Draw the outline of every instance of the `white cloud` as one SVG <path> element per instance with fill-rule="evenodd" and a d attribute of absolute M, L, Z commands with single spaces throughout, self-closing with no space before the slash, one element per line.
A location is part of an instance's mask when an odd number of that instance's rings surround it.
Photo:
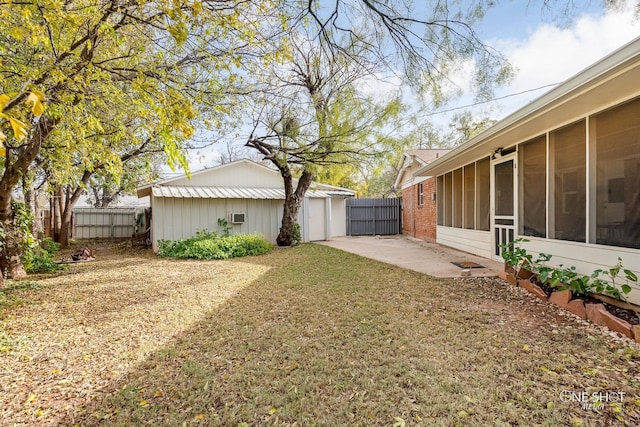
<path fill-rule="evenodd" d="M 629 1 L 625 7 L 617 11 L 610 11 L 602 16 L 583 15 L 567 28 L 562 28 L 548 24 L 544 24 L 535 29 L 526 40 L 519 41 L 511 40 L 498 41 L 494 43 L 517 69 L 517 75 L 510 85 L 499 90 L 498 95 L 514 93 L 564 81 L 581 71 L 640 35 L 640 22 L 633 19 L 633 2 Z M 507 113 L 541 95 L 546 90 L 541 90 L 503 102 L 502 110 Z"/>
<path fill-rule="evenodd" d="M 471 87 L 473 67 L 466 63 L 451 79 L 465 93 L 443 108 L 443 110 L 455 109 L 449 113 L 421 116 L 441 127 L 446 127 L 455 113 L 470 110 L 479 117 L 488 116 L 498 119 L 505 117 L 553 88 L 548 85 L 565 81 L 640 35 L 640 21 L 633 19 L 635 0 L 628 0 L 625 6 L 615 11 L 609 11 L 603 15 L 585 14 L 578 17 L 571 23 L 562 27 L 553 24 L 543 23 L 536 27 L 527 26 L 522 37 L 517 39 L 508 38 L 488 40 L 488 44 L 500 51 L 518 71 L 510 85 L 496 89 L 495 97 L 500 98 L 493 102 L 472 107 L 463 107 L 474 103 Z M 515 96 L 510 96 L 521 92 L 525 92 Z"/>

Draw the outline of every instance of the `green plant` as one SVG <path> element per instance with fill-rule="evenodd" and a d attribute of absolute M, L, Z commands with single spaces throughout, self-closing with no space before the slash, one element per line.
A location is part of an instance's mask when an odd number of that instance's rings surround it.
<path fill-rule="evenodd" d="M 60 250 L 61 244 L 48 237 L 46 237 L 40 241 L 40 247 L 50 255 L 53 256 L 57 254 L 58 254 L 59 250 Z"/>
<path fill-rule="evenodd" d="M 26 272 L 31 274 L 44 273 L 55 273 L 67 268 L 66 264 L 57 264 L 53 258 L 59 251 L 61 245 L 50 238 L 45 238 L 39 242 L 39 244 L 24 253 L 22 258 L 25 269 Z"/>
<path fill-rule="evenodd" d="M 15 242 L 14 244 L 19 247 L 19 251 L 22 263 L 26 269 L 35 249 L 37 248 L 37 242 L 31 232 L 31 226 L 33 222 L 33 217 L 28 206 L 21 202 L 11 201 L 13 215 L 11 219 L 12 225 L 6 228 L 0 224 L 0 249 L 2 253 L 0 256 L 7 256 L 7 241 Z"/>
<path fill-rule="evenodd" d="M 33 253 L 30 258 L 28 266 L 26 268 L 27 273 L 54 273 L 58 272 L 67 268 L 66 264 L 59 264 L 55 262 L 50 253 L 45 250 L 40 250 Z"/>
<path fill-rule="evenodd" d="M 500 244 L 501 252 L 502 257 L 508 265 L 517 271 L 521 267 L 526 264 L 533 265 L 532 256 L 525 249 L 521 247 L 521 243 L 528 242 L 529 240 L 523 238 L 519 238 L 509 243 Z"/>
<path fill-rule="evenodd" d="M 272 249 L 273 245 L 265 240 L 263 236 L 255 234 L 247 235 L 235 234 L 237 235 L 219 236 L 213 232 L 200 231 L 192 238 L 173 241 L 168 241 L 162 240 L 158 242 L 159 246 L 158 256 L 185 259 L 224 259 L 263 254 Z"/>
<path fill-rule="evenodd" d="M 221 229 L 221 235 L 224 236 L 230 236 L 230 233 L 232 229 L 227 220 L 228 219 L 222 218 L 218 218 L 217 222 L 218 224 L 219 229 Z"/>
<path fill-rule="evenodd" d="M 564 267 L 561 265 L 552 272 L 550 285 L 554 288 L 558 288 L 560 290 L 570 290 L 573 296 L 580 296 L 587 297 L 591 292 L 591 285 L 589 276 L 582 275 L 576 272 L 576 267 L 573 266 L 569 267 Z"/>
<path fill-rule="evenodd" d="M 295 222 L 293 231 L 294 233 L 294 237 L 292 243 L 292 245 L 296 245 L 298 244 L 302 241 L 301 232 L 301 228 L 299 224 Z"/>
<path fill-rule="evenodd" d="M 590 276 L 579 274 L 574 266 L 553 268 L 545 265 L 535 269 L 542 281 L 547 281 L 551 286 L 560 290 L 570 290 L 574 296 L 579 296 L 586 297 L 593 293 L 608 295 L 618 300 L 625 300 L 624 296 L 633 290 L 630 284 L 635 284 L 638 280 L 636 274 L 622 266 L 622 259 L 618 257 L 618 262 L 612 267 L 606 270 L 599 269 L 595 270 Z M 617 283 L 615 283 L 621 279 L 626 282 L 619 287 Z"/>
<path fill-rule="evenodd" d="M 552 255 L 543 253 L 540 253 L 537 259 L 532 263 L 531 267 L 531 271 L 537 275 L 542 283 L 547 283 L 551 284 L 552 273 L 557 269 L 546 264 L 552 257 Z"/>
<path fill-rule="evenodd" d="M 598 269 L 593 272 L 590 278 L 592 280 L 591 285 L 594 292 L 602 294 L 608 295 L 618 300 L 624 300 L 626 299 L 623 294 L 627 294 L 631 292 L 632 288 L 630 284 L 636 284 L 638 279 L 635 273 L 623 267 L 622 263 L 622 259 L 618 256 L 618 262 L 612 267 L 606 270 Z M 621 279 L 626 282 L 618 287 L 616 280 L 618 280 Z"/>

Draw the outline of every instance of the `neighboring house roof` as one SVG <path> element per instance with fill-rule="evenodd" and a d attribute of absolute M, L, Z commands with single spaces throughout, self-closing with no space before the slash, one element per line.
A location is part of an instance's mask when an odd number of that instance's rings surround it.
<path fill-rule="evenodd" d="M 399 189 L 405 180 L 405 175 L 409 173 L 413 174 L 417 170 L 431 163 L 452 150 L 449 149 L 413 149 L 404 151 L 399 172 L 394 183 L 394 188 Z"/>
<path fill-rule="evenodd" d="M 142 186 L 137 189 L 138 198 L 153 194 L 154 197 L 191 198 L 219 198 L 242 199 L 279 199 L 284 200 L 284 185 L 280 173 L 277 171 L 250 160 L 244 159 L 196 172 L 194 172 L 189 178 L 185 175 L 162 180 Z M 320 183 L 313 182 L 306 194 L 307 197 L 316 198 L 323 198 L 335 196 L 351 197 L 355 195 L 355 191 L 348 189 Z M 296 179 L 293 185 L 297 185 Z"/>
<path fill-rule="evenodd" d="M 130 195 L 128 194 L 126 195 L 119 196 L 116 202 L 111 204 L 109 208 L 145 208 L 150 206 L 150 202 L 149 197 L 144 197 L 140 198 L 135 195 Z M 74 209 L 78 209 L 93 208 L 92 202 L 86 195 L 82 195 L 76 204 Z"/>
<path fill-rule="evenodd" d="M 424 165 L 428 164 L 451 151 L 451 149 L 413 149 L 405 151 L 404 155 L 413 157 L 416 161 Z"/>
<path fill-rule="evenodd" d="M 439 175 L 524 141 L 551 128 L 562 126 L 576 119 L 576 109 L 588 113 L 592 111 L 601 110 L 603 106 L 614 106 L 629 99 L 640 91 L 640 37 L 639 37 L 554 88 L 455 149 L 417 171 L 415 175 L 426 176 Z M 505 146 L 505 141 L 510 143 Z"/>

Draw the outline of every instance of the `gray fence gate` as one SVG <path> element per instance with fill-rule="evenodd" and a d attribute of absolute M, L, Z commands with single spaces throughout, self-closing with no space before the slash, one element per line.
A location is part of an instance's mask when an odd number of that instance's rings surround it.
<path fill-rule="evenodd" d="M 134 232 L 135 228 L 135 223 L 136 209 L 129 209 L 107 208 L 103 209 L 83 208 L 73 210 L 73 225 L 72 237 L 76 239 L 84 239 L 107 238 L 115 239 L 122 238 L 130 238 Z"/>
<path fill-rule="evenodd" d="M 347 235 L 357 236 L 362 235 L 390 235 L 401 234 L 402 230 L 401 217 L 401 198 L 385 198 L 383 199 L 347 199 L 346 210 L 347 208 Z"/>

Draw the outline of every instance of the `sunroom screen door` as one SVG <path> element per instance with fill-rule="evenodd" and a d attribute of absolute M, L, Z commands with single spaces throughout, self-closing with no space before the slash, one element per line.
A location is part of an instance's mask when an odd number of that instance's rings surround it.
<path fill-rule="evenodd" d="M 494 224 L 494 255 L 497 260 L 501 255 L 501 250 L 500 245 L 512 242 L 514 240 L 515 228 L 515 205 L 514 201 L 515 195 L 514 172 L 515 160 L 511 159 L 498 163 L 494 163 Z"/>

